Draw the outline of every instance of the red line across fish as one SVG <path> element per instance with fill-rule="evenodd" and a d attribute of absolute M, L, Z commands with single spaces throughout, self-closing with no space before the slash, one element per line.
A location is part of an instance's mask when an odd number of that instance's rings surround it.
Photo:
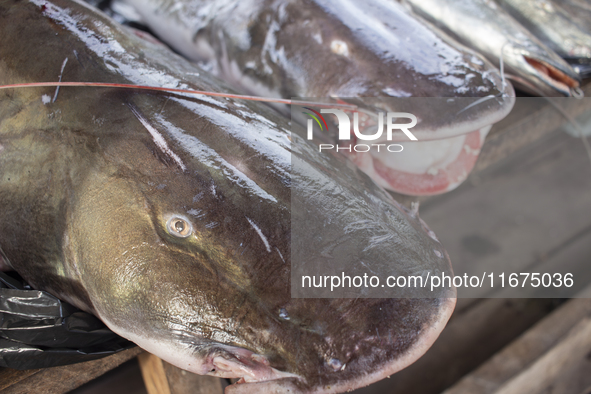
<path fill-rule="evenodd" d="M 362 97 L 383 98 L 386 107 L 391 97 L 439 97 L 502 98 L 482 106 L 467 128 L 452 124 L 446 127 L 434 125 L 416 142 L 405 144 L 406 153 L 402 155 L 382 153 L 373 150 L 366 154 L 347 154 L 357 165 L 383 187 L 403 194 L 422 195 L 443 193 L 457 187 L 470 173 L 491 125 L 503 118 L 512 109 L 514 92 L 510 84 L 503 80 L 498 70 L 482 56 L 459 44 L 394 0 L 350 1 L 307 1 L 285 0 L 280 1 L 194 0 L 124 0 L 116 3 L 134 7 L 136 13 L 160 38 L 185 56 L 200 63 L 236 88 L 249 93 L 267 97 L 338 98 Z"/>

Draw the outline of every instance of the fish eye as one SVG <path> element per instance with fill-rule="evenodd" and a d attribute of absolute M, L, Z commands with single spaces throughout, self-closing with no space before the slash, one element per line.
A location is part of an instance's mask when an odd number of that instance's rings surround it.
<path fill-rule="evenodd" d="M 193 229 L 190 223 L 186 220 L 180 217 L 174 216 L 168 220 L 167 225 L 167 229 L 170 234 L 181 238 L 185 238 L 191 235 Z"/>

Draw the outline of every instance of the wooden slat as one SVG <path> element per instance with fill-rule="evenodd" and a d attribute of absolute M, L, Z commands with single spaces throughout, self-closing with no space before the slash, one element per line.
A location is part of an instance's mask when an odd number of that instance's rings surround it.
<path fill-rule="evenodd" d="M 353 394 L 431 394 L 440 393 L 513 340 L 545 316 L 556 306 L 556 301 L 547 299 L 517 299 L 513 300 L 497 299 L 482 299 L 476 301 L 467 309 L 459 313 L 455 313 L 439 338 L 427 353 L 412 365 L 386 379 L 362 389 L 355 390 Z"/>
<path fill-rule="evenodd" d="M 146 352 L 139 355 L 138 358 L 142 375 L 148 394 L 223 394 L 223 390 L 222 379 L 209 376 L 202 376 L 185 371 L 170 364 L 162 360 L 156 356 Z"/>
<path fill-rule="evenodd" d="M 164 368 L 163 361 L 159 358 L 149 353 L 146 352 L 139 355 L 138 358 L 144 383 L 149 394 L 171 394 L 171 392 Z"/>
<path fill-rule="evenodd" d="M 498 394 L 522 394 L 524 393 L 535 394 L 547 393 L 549 388 L 559 379 L 571 369 L 582 363 L 591 349 L 591 316 L 588 316 L 575 325 L 566 336 L 566 337 L 532 365 L 499 388 L 495 393 Z M 591 374 L 591 368 L 586 373 L 588 378 Z M 561 394 L 569 394 L 563 391 L 560 391 Z"/>
<path fill-rule="evenodd" d="M 40 369 L 24 370 L 19 370 L 8 368 L 2 368 L 0 371 L 0 391 L 1 391 L 41 371 Z"/>
<path fill-rule="evenodd" d="M 163 364 L 164 368 L 169 385 L 171 394 L 223 394 L 224 391 L 222 383 L 222 379 L 210 376 L 204 376 L 191 373 L 180 369 L 164 361 Z"/>
<path fill-rule="evenodd" d="M 502 272 L 527 272 L 534 267 L 542 265 L 551 272 L 562 272 L 566 264 L 582 267 L 586 266 L 591 248 L 591 215 L 585 214 L 591 211 L 591 165 L 580 140 L 567 135 L 560 130 L 548 135 L 480 174 L 477 185 L 469 182 L 446 195 L 435 197 L 423 204 L 419 214 L 436 234 L 449 254 L 456 273 L 481 276 L 483 272 L 494 273 L 496 278 Z M 465 297 L 480 297 L 492 295 L 489 288 L 477 289 L 463 289 L 459 292 Z M 494 290 L 501 290 L 498 285 Z M 555 297 L 565 297 L 561 294 Z"/>
<path fill-rule="evenodd" d="M 492 271 L 498 274 L 511 268 L 525 271 L 538 266 L 557 270 L 588 266 L 591 249 L 591 216 L 585 213 L 591 212 L 591 166 L 580 140 L 571 137 L 559 130 L 545 135 L 533 143 L 481 173 L 478 183 L 469 182 L 451 193 L 429 199 L 421 208 L 421 216 L 436 233 L 448 252 L 457 273 Z M 475 369 L 550 312 L 553 300 L 544 299 L 485 299 L 461 299 L 452 319 L 432 348 L 413 365 L 383 381 L 355 393 L 362 394 L 404 394 L 409 393 L 438 394 Z M 584 282 L 586 278 L 578 273 L 576 280 Z"/>
<path fill-rule="evenodd" d="M 518 378 L 523 371 L 531 367 L 532 371 L 527 373 L 527 379 L 533 379 L 532 373 L 540 373 L 544 371 L 543 375 L 535 378 L 541 384 L 546 386 L 558 376 L 547 368 L 553 364 L 552 368 L 556 367 L 566 369 L 570 368 L 569 360 L 582 365 L 582 361 L 591 350 L 591 333 L 586 339 L 584 336 L 590 328 L 588 324 L 591 317 L 591 299 L 587 298 L 572 299 L 534 326 L 511 344 L 498 353 L 472 373 L 466 376 L 451 388 L 447 390 L 444 394 L 487 394 L 499 392 L 505 394 L 504 390 L 514 390 L 522 387 L 524 377 Z M 527 390 L 520 393 L 536 392 Z M 560 360 L 564 355 L 568 360 Z M 587 373 L 591 378 L 591 369 Z M 515 383 L 507 384 L 514 379 Z M 588 369 L 591 364 L 587 364 Z M 504 384 L 505 388 L 501 389 Z"/>
<path fill-rule="evenodd" d="M 500 122 L 494 125 L 486 140 L 474 170 L 478 172 L 506 157 L 512 153 L 555 130 L 568 120 L 552 105 L 546 99 L 538 98 L 518 98 L 516 105 L 510 114 Z M 573 118 L 591 110 L 591 100 L 587 98 L 581 100 L 560 98 L 553 101 L 558 105 L 569 104 L 562 109 Z M 587 83 L 583 88 L 586 97 L 591 96 L 591 83 Z"/>
<path fill-rule="evenodd" d="M 138 348 L 134 348 L 100 359 L 71 365 L 28 371 L 16 371 L 4 368 L 0 374 L 0 382 L 2 382 L 2 394 L 17 394 L 46 393 L 59 394 L 68 392 L 101 375 L 138 355 L 142 350 Z M 12 376 L 13 380 L 7 380 Z"/>

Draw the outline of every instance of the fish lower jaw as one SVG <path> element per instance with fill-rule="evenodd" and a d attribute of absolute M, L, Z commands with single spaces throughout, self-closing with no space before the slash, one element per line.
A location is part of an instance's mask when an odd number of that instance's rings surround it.
<path fill-rule="evenodd" d="M 289 378 L 300 379 L 297 375 L 286 372 L 283 372 L 269 366 L 269 362 L 262 356 L 241 348 L 224 346 L 229 352 L 236 356 L 236 360 L 232 360 L 218 356 L 213 358 L 211 365 L 212 370 L 205 374 L 222 378 L 239 378 L 238 384 L 243 384 L 265 382 Z"/>
<path fill-rule="evenodd" d="M 172 341 L 160 341 L 155 338 L 150 338 L 122 328 L 106 319 L 101 314 L 100 319 L 115 333 L 133 342 L 146 351 L 179 368 L 200 375 L 206 375 L 224 378 L 238 378 L 241 386 L 246 386 L 250 384 L 287 379 L 301 380 L 300 376 L 287 372 L 283 372 L 271 367 L 267 359 L 263 356 L 246 349 L 222 344 L 216 344 L 208 345 L 231 357 L 224 357 L 218 354 L 212 355 L 198 356 L 188 345 L 185 349 L 182 343 L 176 343 Z"/>

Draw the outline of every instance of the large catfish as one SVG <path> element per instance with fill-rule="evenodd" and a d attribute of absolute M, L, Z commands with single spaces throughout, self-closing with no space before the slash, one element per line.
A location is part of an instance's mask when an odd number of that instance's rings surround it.
<path fill-rule="evenodd" d="M 454 307 L 454 289 L 424 298 L 376 298 L 322 299 L 290 297 L 292 217 L 310 216 L 308 255 L 318 265 L 340 271 L 361 262 L 371 272 L 398 276 L 421 275 L 427 271 L 451 275 L 449 258 L 431 231 L 412 211 L 405 210 L 366 176 L 337 155 L 321 155 L 300 136 L 289 132 L 285 121 L 265 107 L 229 99 L 106 88 L 50 88 L 21 88 L 0 90 L 0 240 L 2 270 L 16 269 L 34 288 L 45 290 L 99 317 L 115 332 L 189 372 L 241 379 L 225 391 L 235 393 L 299 392 L 340 392 L 360 387 L 395 373 L 421 356 L 441 332 Z M 0 2 L 0 84 L 51 81 L 93 81 L 140 84 L 208 90 L 223 90 L 214 80 L 162 46 L 141 40 L 82 3 L 65 0 L 4 0 Z M 306 213 L 292 211 L 293 184 L 301 185 L 298 197 L 307 207 Z M 290 156 L 297 157 L 301 165 L 291 170 Z"/>
<path fill-rule="evenodd" d="M 346 0 L 121 0 L 135 8 L 146 24 L 163 40 L 190 59 L 201 62 L 235 87 L 252 94 L 269 97 L 336 97 L 340 98 L 361 97 L 383 98 L 386 107 L 390 97 L 497 97 L 514 95 L 511 84 L 503 84 L 499 71 L 480 55 L 460 45 L 393 0 L 352 1 Z M 380 154 L 375 149 L 368 153 L 348 155 L 357 165 L 382 186 L 401 193 L 418 195 L 441 193 L 452 189 L 464 180 L 475 163 L 485 136 L 491 125 L 504 117 L 511 109 L 513 101 L 500 99 L 483 103 L 469 122 L 431 128 L 418 136 L 403 154 Z M 441 143 L 423 141 L 449 139 Z M 385 108 L 397 112 L 395 108 Z"/>

